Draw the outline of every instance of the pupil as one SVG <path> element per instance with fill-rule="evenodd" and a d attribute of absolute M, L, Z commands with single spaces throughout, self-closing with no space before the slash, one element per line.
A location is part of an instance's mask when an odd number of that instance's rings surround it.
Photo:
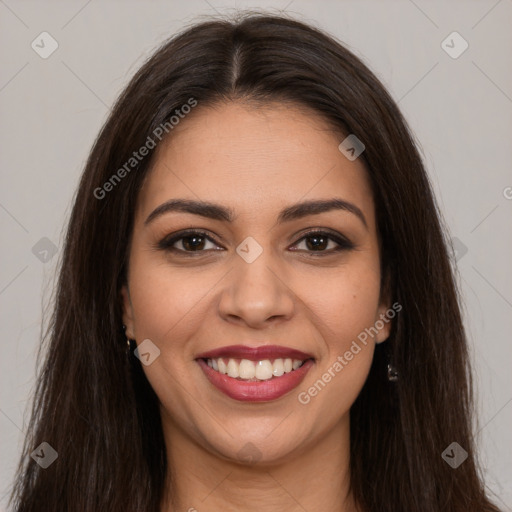
<path fill-rule="evenodd" d="M 194 250 L 195 249 L 202 248 L 204 244 L 204 241 L 202 236 L 192 235 L 194 236 L 189 236 L 185 238 L 184 237 L 183 244 L 186 249 L 190 249 Z M 190 241 L 194 241 L 191 244 Z"/>
<path fill-rule="evenodd" d="M 199 248 L 203 248 L 204 244 L 204 237 L 200 236 L 192 235 L 194 236 L 189 236 L 183 239 L 185 248 L 194 250 Z M 321 249 L 325 249 L 326 245 L 326 237 L 322 236 L 313 235 L 308 237 L 307 242 L 308 248 L 315 250 Z"/>
<path fill-rule="evenodd" d="M 321 248 L 325 249 L 325 247 L 326 237 L 322 236 L 313 235 L 307 238 L 307 240 L 314 240 L 313 244 L 311 244 L 307 242 L 308 248 L 318 249 Z M 320 240 L 321 242 L 318 241 Z"/>

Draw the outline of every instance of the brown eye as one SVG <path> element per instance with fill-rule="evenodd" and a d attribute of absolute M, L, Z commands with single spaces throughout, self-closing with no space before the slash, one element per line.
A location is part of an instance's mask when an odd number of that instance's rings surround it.
<path fill-rule="evenodd" d="M 323 231 L 312 231 L 307 233 L 293 246 L 292 250 L 301 252 L 312 253 L 316 256 L 328 255 L 339 251 L 352 249 L 354 246 L 350 241 L 341 235 Z M 165 238 L 157 244 L 157 248 L 167 251 L 178 253 L 200 253 L 215 250 L 224 250 L 209 236 L 205 233 L 200 231 L 189 231 L 179 233 L 169 237 Z M 298 247 L 302 244 L 302 248 Z"/>
<path fill-rule="evenodd" d="M 322 235 L 310 235 L 305 238 L 307 248 L 311 250 L 322 250 L 326 249 L 329 244 L 330 238 Z"/>
<path fill-rule="evenodd" d="M 323 231 L 311 231 L 301 238 L 295 245 L 296 248 L 302 243 L 304 248 L 292 249 L 295 250 L 303 250 L 307 252 L 318 253 L 318 255 L 330 254 L 344 250 L 352 249 L 355 246 L 348 240 L 340 235 L 336 235 L 332 233 Z"/>
<path fill-rule="evenodd" d="M 201 235 L 192 235 L 190 236 L 186 236 L 179 239 L 178 241 L 180 241 L 185 250 L 189 250 L 193 251 L 205 249 L 204 248 L 206 241 L 205 237 Z"/>
<path fill-rule="evenodd" d="M 165 238 L 157 244 L 157 247 L 162 250 L 185 253 L 199 253 L 214 250 L 219 250 L 219 246 L 214 241 L 211 237 L 207 236 L 206 233 L 199 231 L 189 231 L 187 232 L 182 232 L 169 237 Z M 210 247 L 206 246 L 211 243 Z"/>

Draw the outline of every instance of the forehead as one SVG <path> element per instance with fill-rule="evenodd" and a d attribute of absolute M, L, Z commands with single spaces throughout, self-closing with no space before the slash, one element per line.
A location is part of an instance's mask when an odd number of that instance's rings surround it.
<path fill-rule="evenodd" d="M 341 132 L 336 132 L 322 117 L 312 110 L 275 103 L 270 103 L 260 107 L 235 102 L 206 107 L 197 106 L 195 111 L 179 123 L 157 149 L 152 168 L 139 195 L 138 216 L 147 216 L 153 208 L 172 198 L 183 198 L 209 200 L 228 206 L 242 218 L 267 211 L 270 216 L 283 207 L 300 201 L 312 199 L 328 199 L 335 196 L 357 204 L 366 213 L 369 223 L 373 224 L 373 201 L 367 172 L 361 160 L 350 161 L 339 151 L 338 146 L 345 137 Z"/>

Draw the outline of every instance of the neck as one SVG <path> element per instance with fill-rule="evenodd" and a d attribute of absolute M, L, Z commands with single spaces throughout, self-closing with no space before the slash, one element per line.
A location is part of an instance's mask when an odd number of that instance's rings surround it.
<path fill-rule="evenodd" d="M 349 453 L 349 420 L 348 415 L 339 424 L 298 454 L 284 462 L 274 463 L 243 464 L 217 456 L 203 447 L 174 425 L 164 425 L 164 431 L 169 472 L 166 491 L 161 508 L 162 512 L 194 511 L 201 512 L 205 510 L 216 511 L 273 512 L 277 510 L 288 512 L 300 510 L 317 510 L 337 512 L 356 512 L 357 508 L 350 492 Z"/>

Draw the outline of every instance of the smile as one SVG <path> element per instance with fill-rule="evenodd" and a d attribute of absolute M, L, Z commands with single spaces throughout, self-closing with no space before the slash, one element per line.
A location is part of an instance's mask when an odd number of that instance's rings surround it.
<path fill-rule="evenodd" d="M 279 377 L 285 374 L 296 370 L 302 366 L 305 361 L 288 358 L 284 359 L 280 358 L 273 361 L 267 359 L 258 361 L 252 361 L 248 359 L 219 358 L 217 359 L 207 359 L 206 361 L 209 367 L 222 374 L 226 374 L 232 378 L 236 378 L 247 381 L 261 381 Z"/>
<path fill-rule="evenodd" d="M 196 360 L 211 384 L 220 391 L 235 400 L 260 402 L 274 400 L 284 395 L 298 386 L 314 363 L 314 359 L 309 355 L 293 349 L 275 346 L 266 346 L 255 348 L 240 345 L 221 348 L 201 355 Z"/>

